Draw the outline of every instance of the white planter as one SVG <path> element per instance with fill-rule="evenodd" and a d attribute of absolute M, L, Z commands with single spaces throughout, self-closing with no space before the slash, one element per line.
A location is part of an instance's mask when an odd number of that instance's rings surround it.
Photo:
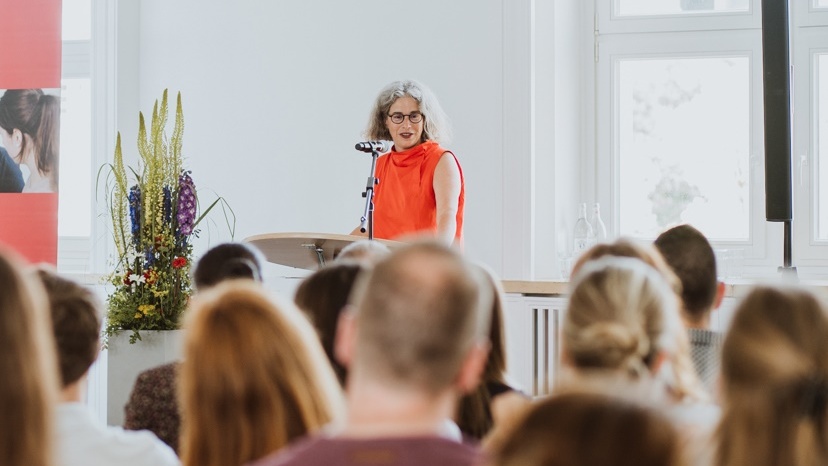
<path fill-rule="evenodd" d="M 172 330 L 168 331 L 140 331 L 142 339 L 134 344 L 129 344 L 130 331 L 121 332 L 109 338 L 107 364 L 107 424 L 121 426 L 124 421 L 124 408 L 139 373 L 147 369 L 180 359 L 182 358 L 183 330 Z"/>

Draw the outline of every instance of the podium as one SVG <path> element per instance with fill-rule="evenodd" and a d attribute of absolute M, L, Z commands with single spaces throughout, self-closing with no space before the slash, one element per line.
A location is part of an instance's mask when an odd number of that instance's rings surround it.
<path fill-rule="evenodd" d="M 315 270 L 332 261 L 343 248 L 354 242 L 368 239 L 360 236 L 340 234 L 302 233 L 286 232 L 288 233 L 273 233 L 257 235 L 246 238 L 243 241 L 256 247 L 263 253 L 268 262 L 300 269 Z M 392 250 L 404 244 L 397 241 L 373 239 L 386 245 Z"/>

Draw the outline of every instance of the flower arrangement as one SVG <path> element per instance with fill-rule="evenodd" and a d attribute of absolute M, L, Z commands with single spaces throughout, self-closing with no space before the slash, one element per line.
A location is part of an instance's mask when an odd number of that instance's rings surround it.
<path fill-rule="evenodd" d="M 190 269 L 192 262 L 192 238 L 198 235 L 197 225 L 212 208 L 221 202 L 223 210 L 227 205 L 220 196 L 198 217 L 198 197 L 190 171 L 183 168 L 182 143 L 184 122 L 180 92 L 177 99 L 174 125 L 171 138 L 167 138 L 166 130 L 168 109 L 166 89 L 160 103 L 156 100 L 153 110 L 149 134 L 146 128 L 143 113 L 139 114 L 138 152 L 140 160 L 138 169 L 125 166 L 121 146 L 121 137 L 118 133 L 113 163 L 108 165 L 107 192 L 117 258 L 114 270 L 107 279 L 116 289 L 107 298 L 108 310 L 106 332 L 107 337 L 124 330 L 132 331 L 130 344 L 141 339 L 140 330 L 175 330 L 191 296 Z"/>

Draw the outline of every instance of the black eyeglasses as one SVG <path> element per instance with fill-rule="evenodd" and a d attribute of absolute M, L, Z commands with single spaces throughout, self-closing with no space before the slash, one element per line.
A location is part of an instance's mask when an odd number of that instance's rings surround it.
<path fill-rule="evenodd" d="M 397 112 L 389 115 L 388 116 L 394 124 L 401 124 L 407 116 L 411 124 L 415 124 L 421 122 L 423 119 L 423 114 L 419 112 L 413 112 L 409 114 L 405 114 Z"/>

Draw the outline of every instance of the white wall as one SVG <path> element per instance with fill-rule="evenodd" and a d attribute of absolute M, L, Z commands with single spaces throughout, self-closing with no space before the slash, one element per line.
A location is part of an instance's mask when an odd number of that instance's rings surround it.
<path fill-rule="evenodd" d="M 331 0 L 267 2 L 244 0 L 234 2 L 143 0 L 119 2 L 128 13 L 120 15 L 122 50 L 137 49 L 137 54 L 119 55 L 119 117 L 134 142 L 137 110 L 148 113 L 164 88 L 183 92 L 186 127 L 183 147 L 199 191 L 207 198 L 211 189 L 225 197 L 238 217 L 236 240 L 259 233 L 297 231 L 347 233 L 358 224 L 364 203 L 361 196 L 370 167 L 370 158 L 352 148 L 360 140 L 372 101 L 381 87 L 395 79 L 416 78 L 432 87 L 453 122 L 454 140 L 447 146 L 459 156 L 466 178 L 466 252 L 500 270 L 502 259 L 502 100 L 503 88 L 501 0 L 421 1 L 416 3 L 382 0 L 341 1 Z M 212 228 L 213 241 L 227 239 L 221 228 Z M 137 18 L 137 31 L 130 30 Z"/>

